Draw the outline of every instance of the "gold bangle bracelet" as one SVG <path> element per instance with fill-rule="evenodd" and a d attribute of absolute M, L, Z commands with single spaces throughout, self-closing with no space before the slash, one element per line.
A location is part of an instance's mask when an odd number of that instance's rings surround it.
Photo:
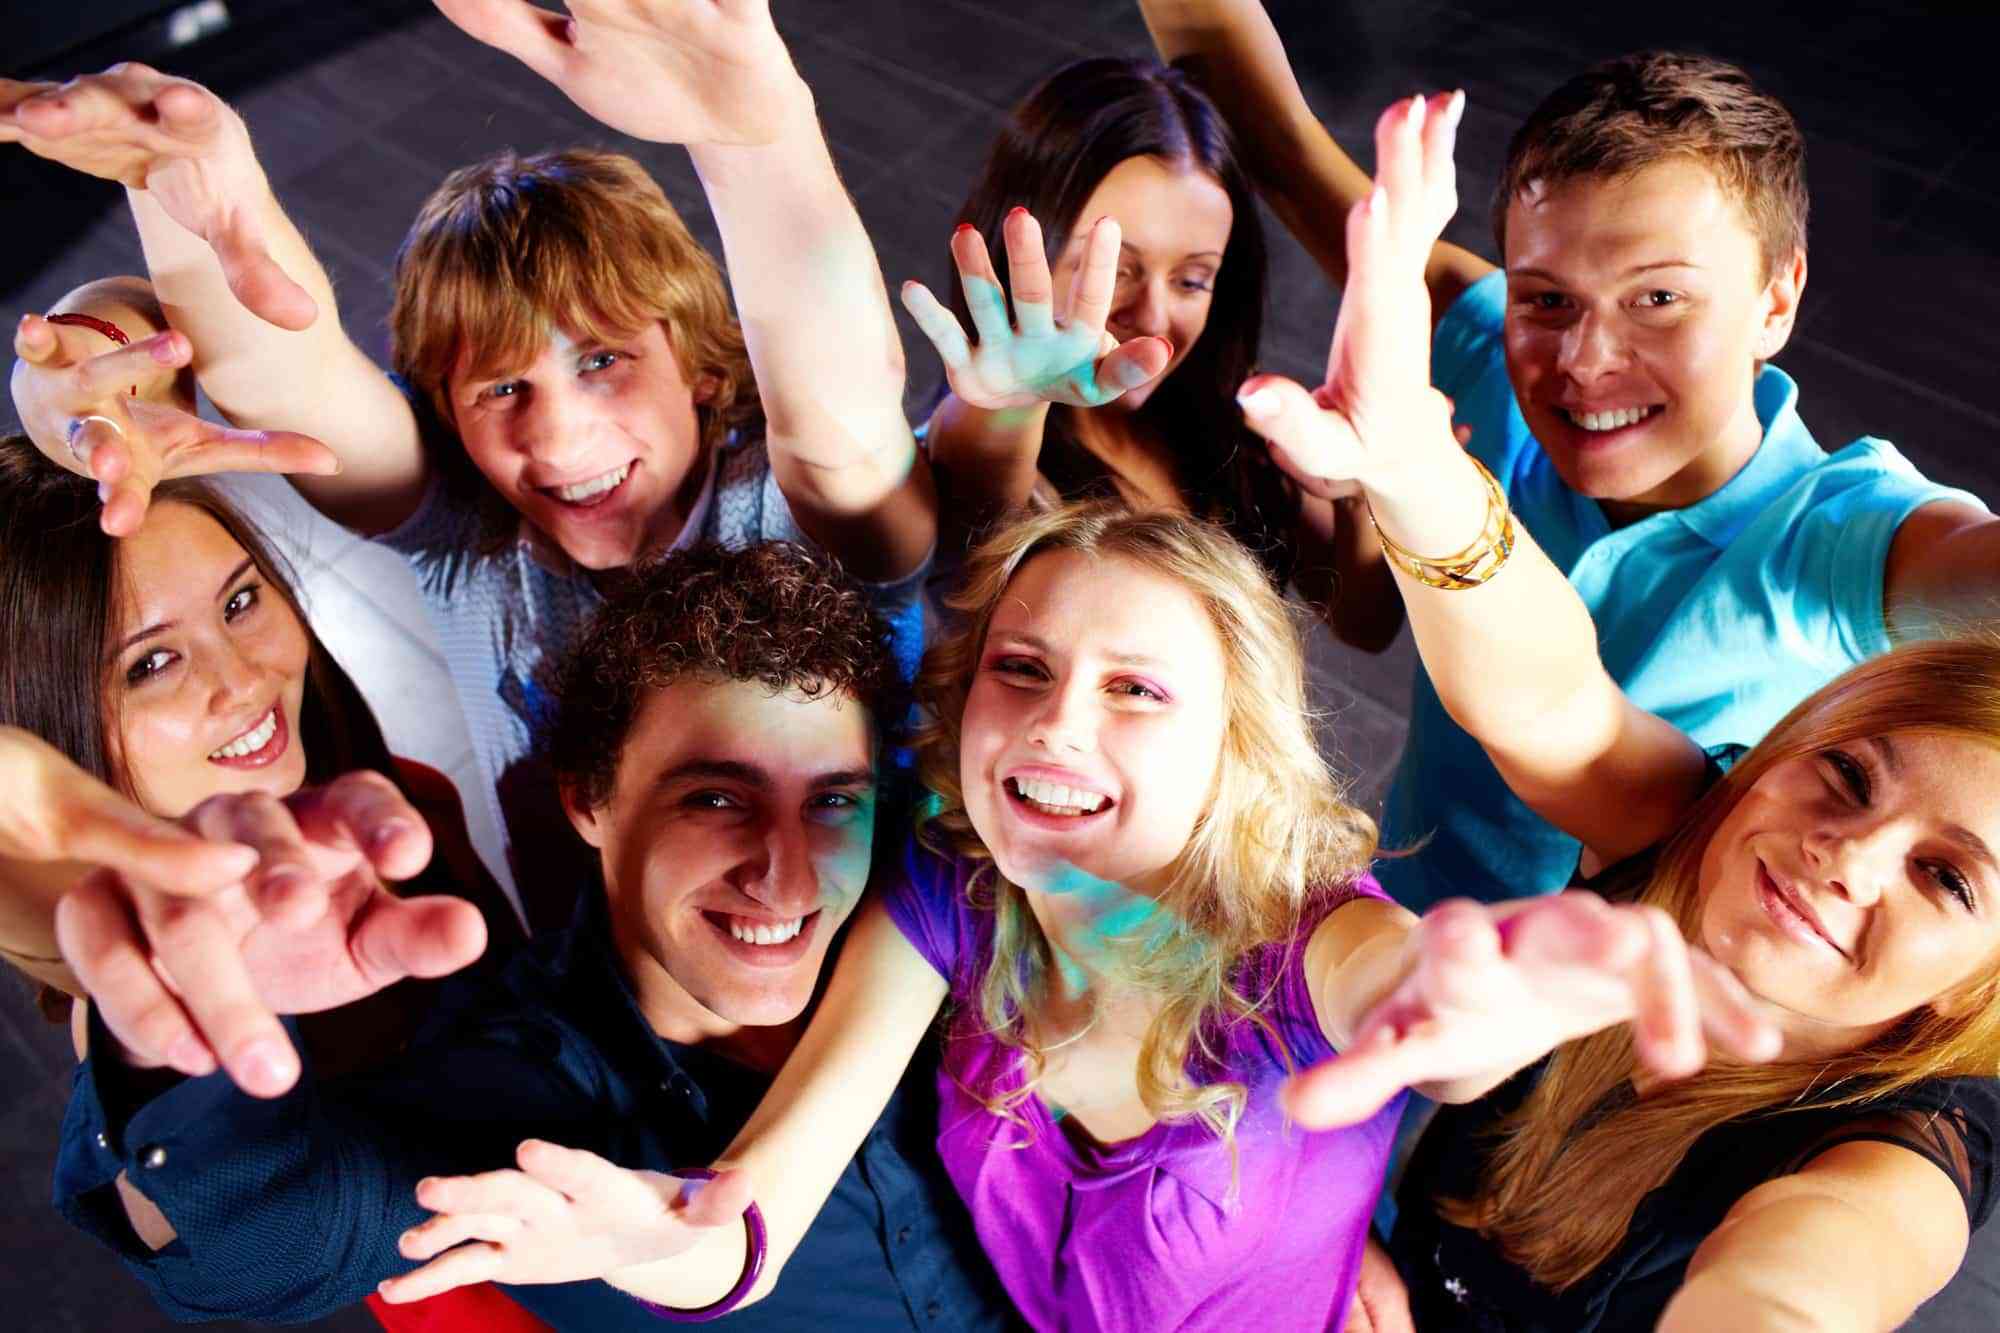
<path fill-rule="evenodd" d="M 1370 520 L 1387 556 L 1398 566 L 1423 585 L 1446 590 L 1460 590 L 1479 586 L 1492 578 L 1505 564 L 1513 548 L 1515 536 L 1513 517 L 1504 492 L 1490 471 L 1477 458 L 1467 455 L 1487 486 L 1487 507 L 1482 529 L 1476 538 L 1463 549 L 1449 556 L 1435 558 L 1418 555 L 1386 536 L 1370 507 Z"/>

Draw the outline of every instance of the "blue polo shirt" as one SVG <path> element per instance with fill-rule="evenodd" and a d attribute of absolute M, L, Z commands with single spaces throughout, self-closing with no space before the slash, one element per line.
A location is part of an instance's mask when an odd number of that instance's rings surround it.
<path fill-rule="evenodd" d="M 152 1089 L 116 1061 L 91 1060 L 78 1067 L 57 1161 L 54 1202 L 70 1221 L 110 1246 L 173 1319 L 306 1322 L 362 1299 L 383 1279 L 415 1268 L 396 1249 L 400 1233 L 430 1216 L 413 1199 L 420 1178 L 509 1167 L 519 1140 L 535 1136 L 596 1152 L 622 1165 L 658 1170 L 713 1162 L 769 1090 L 770 1077 L 701 1050 L 660 1039 L 640 1013 L 612 948 L 601 892 L 587 892 L 571 930 L 546 932 L 508 963 L 449 981 L 406 1053 L 375 1071 L 318 1080 L 309 1068 L 289 1095 L 265 1101 L 242 1094 L 221 1074 Z M 1009 1306 L 935 1152 L 935 1061 L 919 1058 L 838 1183 L 769 1297 L 719 1320 L 726 1329 L 798 1331 L 828 1328 L 997 1330 L 1014 1326 Z M 666 1326 L 623 1293 L 596 1281 L 504 1289 L 558 1331 L 658 1333 Z M 121 1170 L 163 1210 L 179 1237 L 155 1253 L 132 1233 L 112 1185 Z M 94 1050 L 111 1040 L 94 1025 Z"/>
<path fill-rule="evenodd" d="M 1515 513 L 1580 594 L 1596 623 L 1600 654 L 1609 673 L 1638 705 L 1670 721 L 1703 746 L 1756 742 L 1795 705 L 1841 672 L 1890 646 L 1883 607 L 1884 568 L 1893 536 L 1907 515 L 1924 505 L 1948 499 L 1984 508 L 1977 497 L 1927 481 L 1887 442 L 1866 436 L 1829 456 L 1798 417 L 1796 383 L 1767 363 L 1754 384 L 1755 411 L 1764 429 L 1762 445 L 1735 477 L 1693 506 L 1654 514 L 1614 532 L 1597 501 L 1569 489 L 1529 431 L 1516 402 L 1504 362 L 1505 275 L 1496 272 L 1468 289 L 1439 322 L 1433 344 L 1433 383 L 1456 401 L 1457 421 L 1472 428 L 1470 448 L 1504 486 Z M 1477 743 L 1449 718 L 1420 662 L 1416 670 L 1408 738 L 1386 807 L 1383 845 L 1399 849 L 1429 839 L 1417 853 L 1375 867 L 1384 888 L 1415 911 L 1454 895 L 1490 900 L 1560 890 L 1576 866 L 1580 845 L 1536 816 L 1512 794 Z"/>

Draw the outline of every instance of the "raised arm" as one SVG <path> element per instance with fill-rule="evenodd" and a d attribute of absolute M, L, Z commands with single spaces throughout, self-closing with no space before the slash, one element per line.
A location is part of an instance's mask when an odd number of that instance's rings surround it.
<path fill-rule="evenodd" d="M 203 87 L 132 63 L 59 86 L 0 82 L 0 140 L 14 139 L 41 156 L 126 185 L 155 288 L 170 323 L 193 343 L 195 374 L 219 410 L 239 426 L 298 432 L 325 442 L 342 462 L 338 475 L 300 475 L 294 482 L 305 497 L 328 516 L 363 531 L 381 531 L 404 520 L 420 500 L 427 473 L 414 415 L 400 392 L 345 335 L 329 280 L 275 199 L 240 117 Z"/>
<path fill-rule="evenodd" d="M 902 301 L 942 359 L 951 389 L 930 418 L 927 445 L 944 503 L 944 540 L 958 542 L 1028 499 L 1034 486 L 1049 410 L 1058 403 L 1081 410 L 1101 407 L 1162 373 L 1174 351 L 1164 338 L 1143 335 L 1121 344 L 1105 330 L 1115 295 L 1121 229 L 1116 219 L 1098 219 L 1083 238 L 1085 250 L 1064 309 L 1055 310 L 1054 282 L 1039 221 L 1017 208 L 1002 223 L 1010 278 L 1003 289 L 982 236 L 967 224 L 952 235 L 951 251 L 978 341 L 973 345 L 951 311 L 922 283 L 905 282 Z"/>
<path fill-rule="evenodd" d="M 1799 1171 L 1767 1182 L 1744 1196 L 1698 1248 L 1658 1327 L 1662 1333 L 1695 1333 L 1721 1327 L 1761 1333 L 1809 1329 L 1838 1333 L 1870 1333 L 1898 1327 L 1951 1279 L 1964 1259 L 1969 1239 L 1968 1219 L 1957 1189 L 1939 1167 L 1914 1151 L 1885 1142 L 1861 1141 L 1841 1144 L 1820 1155 Z"/>
<path fill-rule="evenodd" d="M 806 88 L 770 19 L 767 0 L 576 0 L 566 20 L 518 0 L 438 0 L 440 9 L 470 35 L 515 55 L 601 122 L 641 139 L 687 144 L 721 233 L 730 281 L 766 415 L 772 467 L 802 529 L 862 578 L 884 581 L 910 575 L 928 555 L 936 536 L 935 496 L 901 406 L 905 361 L 873 249 L 835 169 Z"/>
<path fill-rule="evenodd" d="M 1273 444 L 1275 457 L 1310 493 L 1325 494 L 1358 479 L 1381 534 L 1406 552 L 1438 553 L 1420 579 L 1415 558 L 1391 559 L 1426 669 L 1450 715 L 1483 745 L 1510 786 L 1545 819 L 1577 837 L 1603 861 L 1614 861 L 1652 845 L 1670 831 L 1702 791 L 1705 757 L 1686 735 L 1627 700 L 1600 662 L 1591 616 L 1569 583 L 1507 512 L 1505 495 L 1453 439 L 1445 400 L 1428 386 L 1428 345 L 1422 288 L 1424 259 L 1456 204 L 1451 154 L 1460 96 L 1402 101 L 1385 112 L 1376 129 L 1382 185 L 1348 216 L 1346 249 L 1355 261 L 1342 300 L 1325 383 L 1313 395 L 1292 381 L 1263 376 L 1246 384 L 1242 402 L 1251 426 Z"/>
<path fill-rule="evenodd" d="M 946 996 L 946 983 L 902 934 L 878 899 L 862 908 L 811 1024 L 766 1096 L 718 1165 L 724 1173 L 705 1189 L 726 1199 L 689 1200 L 678 1177 L 619 1168 L 594 1155 L 539 1142 L 521 1145 L 520 1170 L 427 1182 L 418 1200 L 439 1214 L 407 1237 L 402 1253 L 429 1264 L 382 1287 L 390 1302 L 412 1301 L 471 1282 L 540 1283 L 602 1278 L 645 1300 L 670 1307 L 699 1308 L 729 1293 L 748 1262 L 748 1229 L 732 1222 L 754 1198 L 767 1225 L 768 1248 L 761 1275 L 744 1299 L 754 1302 L 769 1293 L 900 1080 Z"/>
<path fill-rule="evenodd" d="M 1374 182 L 1331 136 L 1307 104 L 1282 43 L 1260 0 L 1140 0 L 1141 10 L 1162 59 L 1185 66 L 1235 130 L 1260 194 L 1336 285 L 1347 280 L 1348 246 L 1340 220 L 1367 196 Z M 1471 285 L 1495 267 L 1471 251 L 1434 239 L 1423 268 L 1434 322 Z"/>

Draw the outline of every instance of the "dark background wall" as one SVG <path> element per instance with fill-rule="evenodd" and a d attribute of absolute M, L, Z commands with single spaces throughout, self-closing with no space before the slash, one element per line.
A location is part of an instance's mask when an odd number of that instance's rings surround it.
<path fill-rule="evenodd" d="M 1890 438 L 1932 476 L 2000 498 L 2000 397 L 1991 368 L 2000 276 L 1991 212 L 2000 202 L 2000 104 L 1992 99 L 1995 21 L 1964 9 L 1697 1 L 1618 6 L 1430 0 L 1369 4 L 1284 0 L 1271 6 L 1312 103 L 1344 143 L 1364 147 L 1380 107 L 1415 90 L 1466 87 L 1471 101 L 1460 137 L 1462 215 L 1452 236 L 1491 255 L 1483 210 L 1511 129 L 1542 94 L 1588 61 L 1642 47 L 1692 47 L 1738 61 L 1789 102 L 1807 131 L 1813 200 L 1811 280 L 1797 334 L 1779 361 L 1801 384 L 1803 417 L 1829 448 L 1866 432 Z M 506 145 L 526 150 L 584 142 L 617 145 L 647 162 L 705 243 L 716 237 L 682 150 L 630 143 L 598 126 L 512 59 L 474 44 L 415 0 L 236 0 L 231 29 L 183 50 L 160 52 L 164 23 L 148 19 L 66 52 L 47 19 L 83 17 L 108 29 L 131 17 L 116 0 L 8 7 L 0 73 L 60 77 L 134 55 L 207 82 L 242 109 L 281 196 L 335 275 L 349 332 L 377 356 L 384 354 L 389 261 L 419 201 L 449 168 Z M 944 280 L 952 215 L 1002 110 L 1052 67 L 1081 55 L 1149 50 L 1136 10 L 1122 0 L 780 0 L 774 5 L 890 280 Z M 103 1332 L 165 1326 L 105 1254 L 58 1222 L 47 1207 L 49 1159 L 69 1075 L 65 1043 L 11 993 L 0 993 L 0 1307 L 6 1327 Z M 117 191 L 0 148 L 0 312 L 40 309 L 81 280 L 142 267 Z M 1377 793 L 1402 739 L 1409 661 L 1407 640 L 1379 659 L 1316 645 L 1314 681 L 1331 713 L 1327 740 L 1369 794 Z M 1337 297 L 1276 226 L 1267 362 L 1301 376 L 1322 364 Z M 1964 1273 L 1911 1327 L 1964 1331 L 2000 1327 L 2000 1240 L 1979 1238 Z M 934 381 L 930 349 L 906 322 L 913 399 Z M 373 1325 L 353 1312 L 324 1326 L 352 1331 Z"/>

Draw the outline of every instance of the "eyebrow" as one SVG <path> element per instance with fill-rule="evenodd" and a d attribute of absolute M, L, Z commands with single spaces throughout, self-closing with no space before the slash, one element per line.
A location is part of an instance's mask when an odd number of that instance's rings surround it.
<path fill-rule="evenodd" d="M 1991 874 L 2000 874 L 2000 863 L 1986 842 L 1975 833 L 1959 825 L 1951 825 L 1941 830 L 1941 836 L 1964 849 L 1972 857 L 1983 862 Z"/>
<path fill-rule="evenodd" d="M 1689 260 L 1676 258 L 1645 263 L 1628 268 L 1618 275 L 1621 280 L 1659 269 L 1674 268 L 1684 268 L 1704 270 L 1705 266 Z M 1559 286 L 1567 284 L 1564 279 L 1547 270 L 1531 266 L 1507 269 L 1508 276 L 1539 279 Z"/>
<path fill-rule="evenodd" d="M 1181 262 L 1194 259 L 1214 259 L 1218 261 L 1223 258 L 1223 252 L 1214 250 L 1206 250 L 1197 252 L 1190 252 L 1182 256 Z M 1144 253 L 1130 242 L 1121 241 L 1121 252 L 1129 250 L 1135 253 Z"/>
<path fill-rule="evenodd" d="M 169 620 L 160 622 L 139 631 L 123 640 L 113 651 L 112 656 L 116 657 L 131 647 L 147 639 L 171 629 L 177 622 Z M 254 562 L 253 558 L 247 557 L 228 573 L 214 597 L 220 600 Z"/>
<path fill-rule="evenodd" d="M 769 773 L 761 767 L 739 761 L 711 759 L 696 759 L 687 761 L 661 773 L 654 783 L 656 789 L 687 781 L 712 780 L 730 781 L 761 790 L 775 786 Z M 815 790 L 872 784 L 876 776 L 870 768 L 852 768 L 825 771 L 814 776 L 808 783 L 809 788 Z"/>
<path fill-rule="evenodd" d="M 1012 640 L 1041 653 L 1053 655 L 1055 651 L 1048 642 L 1033 634 L 1001 628 L 991 632 L 988 638 L 997 637 Z M 1110 652 L 1102 655 L 1108 660 L 1123 665 L 1133 666 L 1162 667 L 1166 664 L 1160 659 L 1143 654 Z"/>
<path fill-rule="evenodd" d="M 1900 776 L 1902 769 L 1901 756 L 1891 741 L 1886 736 L 1868 736 L 1864 742 L 1875 748 L 1883 765 L 1892 776 Z"/>

